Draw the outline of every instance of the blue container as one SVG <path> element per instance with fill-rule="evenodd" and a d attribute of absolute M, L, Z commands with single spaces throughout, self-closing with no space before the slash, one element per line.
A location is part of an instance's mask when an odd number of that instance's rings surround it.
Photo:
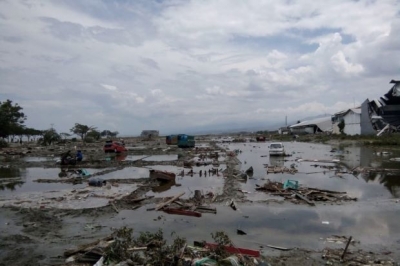
<path fill-rule="evenodd" d="M 290 188 L 296 190 L 297 190 L 299 185 L 298 182 L 299 181 L 293 180 L 287 180 L 284 182 L 283 189 L 285 189 Z"/>

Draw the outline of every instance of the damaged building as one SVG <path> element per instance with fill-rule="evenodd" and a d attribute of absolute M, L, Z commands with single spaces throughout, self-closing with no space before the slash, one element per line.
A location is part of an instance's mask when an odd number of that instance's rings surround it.
<path fill-rule="evenodd" d="M 339 128 L 340 123 L 344 123 L 345 127 L 343 128 L 343 132 L 347 135 L 361 135 L 361 107 L 357 107 L 357 108 L 348 109 L 334 114 L 332 117 L 332 124 L 333 129 L 332 133 L 335 134 L 340 134 L 340 126 Z"/>
<path fill-rule="evenodd" d="M 358 107 L 347 109 L 336 113 L 330 117 L 325 117 L 297 123 L 288 127 L 283 127 L 279 129 L 279 134 L 308 134 L 325 133 L 353 135 L 380 135 L 384 132 L 392 132 L 399 131 L 400 127 L 400 81 L 392 80 L 389 83 L 394 85 L 388 92 L 378 99 L 371 100 L 367 99 Z"/>
<path fill-rule="evenodd" d="M 371 134 L 375 134 L 379 131 L 389 130 L 393 131 L 397 131 L 400 127 L 400 81 L 393 80 L 389 83 L 394 85 L 388 92 L 378 99 L 370 101 L 368 99 L 362 104 L 361 109 L 361 134 L 364 135 Z"/>
<path fill-rule="evenodd" d="M 332 124 L 331 117 L 322 117 L 324 118 L 320 118 L 301 122 L 291 126 L 290 125 L 290 129 L 293 134 L 306 134 L 327 133 L 331 133 L 332 131 Z"/>

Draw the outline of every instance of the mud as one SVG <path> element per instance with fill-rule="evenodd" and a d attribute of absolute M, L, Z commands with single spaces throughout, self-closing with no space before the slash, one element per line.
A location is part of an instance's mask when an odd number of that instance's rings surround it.
<path fill-rule="evenodd" d="M 199 240 L 211 240 L 210 233 L 219 230 L 225 231 L 237 246 L 259 249 L 271 265 L 315 265 L 340 263 L 333 257 L 323 257 L 328 248 L 341 251 L 345 246 L 324 241 L 333 235 L 353 236 L 358 242 L 349 249 L 348 264 L 367 263 L 379 261 L 388 266 L 400 260 L 400 226 L 396 221 L 400 220 L 399 205 L 400 178 L 394 170 L 400 168 L 397 162 L 389 160 L 400 156 L 399 150 L 386 148 L 372 149 L 354 144 L 344 146 L 289 142 L 283 144 L 291 156 L 282 158 L 268 158 L 268 143 L 218 143 L 205 136 L 197 149 L 182 149 L 164 144 L 162 140 L 143 142 L 135 138 L 125 140 L 129 152 L 123 155 L 105 154 L 101 151 L 102 143 L 81 145 L 74 143 L 48 148 L 38 147 L 30 143 L 0 151 L 0 213 L 0 265 L 61 265 L 65 264 L 64 250 L 108 236 L 113 229 L 125 226 L 133 228 L 135 235 L 142 231 L 155 231 L 161 227 L 167 237 L 174 232 L 191 242 Z M 285 202 L 282 197 L 270 195 L 255 190 L 268 180 L 283 182 L 289 179 L 295 179 L 305 186 L 346 192 L 359 201 L 336 204 L 322 203 L 315 207 L 299 202 Z M 201 218 L 171 215 L 162 212 L 148 211 L 167 198 L 185 192 L 180 201 L 184 203 L 192 203 L 196 190 L 200 190 L 203 195 L 213 195 L 203 202 L 217 209 L 217 214 L 205 213 Z M 83 162 L 67 170 L 86 169 L 90 176 L 71 175 L 63 177 L 58 176 L 63 168 L 56 164 L 58 156 L 67 150 L 74 150 L 76 146 L 83 151 L 85 157 Z M 161 184 L 148 178 L 148 169 L 166 170 L 177 174 L 176 182 L 169 184 Z M 265 164 L 296 168 L 297 173 L 267 173 Z M 89 177 L 100 177 L 108 183 L 103 187 L 88 187 L 87 182 Z M 384 173 L 353 171 L 357 167 L 379 169 L 393 169 Z M 254 172 L 243 179 L 238 178 L 238 174 L 253 166 Z M 269 248 L 269 244 L 293 249 L 290 251 L 279 251 Z M 219 153 L 218 163 L 213 159 L 206 156 Z M 233 210 L 228 204 L 234 200 L 238 210 Z M 247 235 L 236 235 L 237 228 L 243 230 Z M 190 161 L 194 162 L 192 169 L 183 167 Z M 219 169 L 218 174 L 209 171 Z M 235 150 L 241 151 L 231 157 Z M 333 160 L 340 160 L 334 163 L 326 163 Z M 201 160 L 203 154 L 207 159 Z"/>

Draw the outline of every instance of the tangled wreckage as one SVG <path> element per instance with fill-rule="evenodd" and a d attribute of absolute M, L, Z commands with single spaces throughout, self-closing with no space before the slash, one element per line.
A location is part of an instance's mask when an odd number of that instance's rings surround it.
<path fill-rule="evenodd" d="M 370 101 L 368 99 L 362 104 L 361 109 L 361 134 L 364 135 L 370 134 L 374 134 L 379 131 L 378 135 L 387 130 L 390 131 L 398 131 L 400 127 L 400 81 L 396 80 L 391 80 L 389 84 L 394 84 L 392 88 L 388 92 L 378 99 Z"/>

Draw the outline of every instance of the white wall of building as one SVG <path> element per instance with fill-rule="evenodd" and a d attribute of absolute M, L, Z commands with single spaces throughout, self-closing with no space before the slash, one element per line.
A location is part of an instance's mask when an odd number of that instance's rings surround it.
<path fill-rule="evenodd" d="M 359 114 L 355 113 L 351 111 L 344 116 L 344 120 L 345 124 L 344 133 L 348 135 L 361 135 L 361 114 Z"/>

